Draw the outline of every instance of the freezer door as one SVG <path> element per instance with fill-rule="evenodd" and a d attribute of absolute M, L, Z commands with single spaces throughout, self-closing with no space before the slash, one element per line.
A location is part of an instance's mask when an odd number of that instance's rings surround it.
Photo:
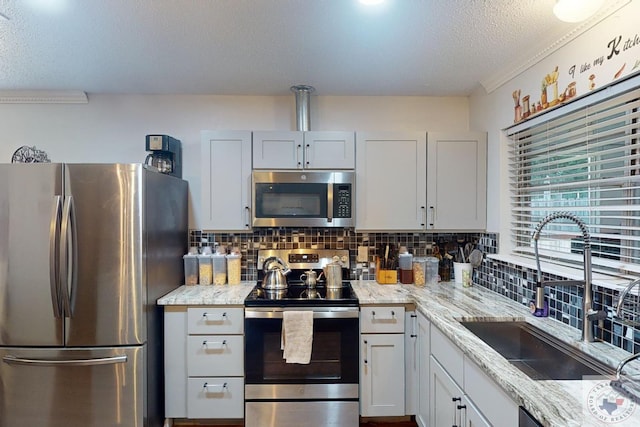
<path fill-rule="evenodd" d="M 65 164 L 65 197 L 61 230 L 62 252 L 61 278 L 69 292 L 71 302 L 66 327 L 66 345 L 75 347 L 92 346 L 135 345 L 146 342 L 146 320 L 144 311 L 146 294 L 143 290 L 146 274 L 143 262 L 146 244 L 143 234 L 143 197 L 142 168 L 140 164 Z"/>
<path fill-rule="evenodd" d="M 54 346 L 63 344 L 63 322 L 60 317 L 62 306 L 55 296 L 59 293 L 56 283 L 59 272 L 56 259 L 58 248 L 57 232 L 60 226 L 62 185 L 62 164 L 0 164 L 0 346 Z"/>
<path fill-rule="evenodd" d="M 0 348 L 0 427 L 32 426 L 61 427 L 112 427 L 116 426 L 131 427 L 142 427 L 144 422 L 145 404 L 143 391 L 144 377 L 144 346 L 106 349 L 46 349 Z"/>

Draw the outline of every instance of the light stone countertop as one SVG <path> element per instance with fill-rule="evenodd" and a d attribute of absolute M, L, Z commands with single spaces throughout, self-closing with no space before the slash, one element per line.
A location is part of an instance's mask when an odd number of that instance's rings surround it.
<path fill-rule="evenodd" d="M 157 304 L 165 306 L 166 305 L 244 305 L 244 301 L 255 285 L 255 282 L 243 282 L 238 285 L 199 285 L 187 286 L 183 285 L 169 293 L 158 299 Z"/>
<path fill-rule="evenodd" d="M 598 379 L 579 381 L 538 381 L 532 380 L 458 322 L 463 321 L 497 320 L 508 321 L 525 321 L 541 329 L 610 366 L 614 367 L 630 353 L 605 343 L 581 343 L 581 331 L 550 318 L 538 318 L 531 315 L 527 307 L 496 293 L 477 286 L 464 288 L 459 284 L 450 282 L 422 288 L 411 285 L 380 285 L 373 281 L 351 281 L 361 305 L 374 304 L 398 304 L 415 303 L 416 309 L 423 314 L 441 331 L 460 348 L 466 357 L 474 362 L 491 378 L 519 405 L 523 406 L 545 426 L 560 427 L 592 427 L 612 426 L 612 422 L 601 421 L 589 412 L 589 399 L 593 390 L 607 384 L 609 379 Z M 617 427 L 640 426 L 640 409 L 635 408 L 633 415 L 623 421 L 614 423 Z"/>
<path fill-rule="evenodd" d="M 606 380 L 598 379 L 586 381 L 533 381 L 494 350 L 458 322 L 463 321 L 482 320 L 525 321 L 543 330 L 613 367 L 631 353 L 605 343 L 581 343 L 579 331 L 550 318 L 538 318 L 531 315 L 526 307 L 496 293 L 478 286 L 466 288 L 452 282 L 422 288 L 411 285 L 381 285 L 373 281 L 351 281 L 352 286 L 361 305 L 384 304 L 415 304 L 417 310 L 459 347 L 467 358 L 473 361 L 491 378 L 519 405 L 523 406 L 546 427 L 597 427 L 612 426 L 612 422 L 600 421 L 589 412 L 589 400 L 592 390 L 604 384 Z M 242 305 L 256 282 L 246 282 L 239 285 L 181 286 L 158 300 L 158 305 Z M 633 407 L 634 411 L 631 417 L 615 423 L 616 427 L 640 426 L 640 408 Z M 640 366 L 634 362 L 631 367 L 640 370 Z"/>

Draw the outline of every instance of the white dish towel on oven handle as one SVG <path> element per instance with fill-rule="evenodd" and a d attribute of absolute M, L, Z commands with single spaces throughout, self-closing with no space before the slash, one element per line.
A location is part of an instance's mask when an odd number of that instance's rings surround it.
<path fill-rule="evenodd" d="M 281 339 L 281 350 L 283 350 L 283 357 L 286 363 L 309 364 L 311 359 L 313 336 L 313 311 L 283 311 L 283 317 Z"/>

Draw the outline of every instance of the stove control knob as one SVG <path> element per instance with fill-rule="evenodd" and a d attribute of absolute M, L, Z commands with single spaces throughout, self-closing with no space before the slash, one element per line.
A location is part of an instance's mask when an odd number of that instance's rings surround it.
<path fill-rule="evenodd" d="M 335 264 L 336 263 L 340 261 L 340 257 L 336 255 L 335 254 L 332 258 L 332 260 Z"/>
<path fill-rule="evenodd" d="M 341 262 L 343 263 L 347 263 L 348 261 L 348 257 L 345 255 L 343 255 L 340 259 Z"/>

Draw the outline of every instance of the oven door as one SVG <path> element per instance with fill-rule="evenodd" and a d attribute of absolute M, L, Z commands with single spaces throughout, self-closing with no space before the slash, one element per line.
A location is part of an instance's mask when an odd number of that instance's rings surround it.
<path fill-rule="evenodd" d="M 284 309 L 262 308 L 245 308 L 245 396 L 246 400 L 256 399 L 358 399 L 358 338 L 359 324 L 357 307 L 315 307 L 314 310 L 312 351 L 310 364 L 293 364 L 285 362 L 281 348 L 282 314 Z"/>

